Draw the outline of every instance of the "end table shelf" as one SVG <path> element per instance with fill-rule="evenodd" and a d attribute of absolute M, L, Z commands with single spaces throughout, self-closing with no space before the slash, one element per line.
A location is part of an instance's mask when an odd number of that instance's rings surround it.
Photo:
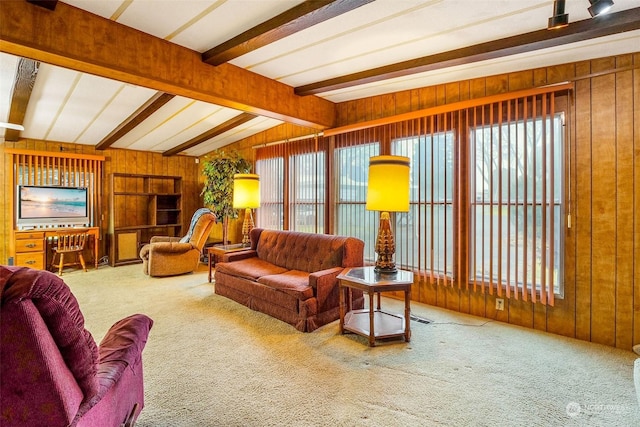
<path fill-rule="evenodd" d="M 369 337 L 369 346 L 374 347 L 376 339 L 395 338 L 395 337 L 404 338 L 405 342 L 410 342 L 411 333 L 410 328 L 410 310 L 411 288 L 413 281 L 413 272 L 401 270 L 393 274 L 382 274 L 375 272 L 374 267 L 359 267 L 347 269 L 337 277 L 340 281 L 339 287 L 340 305 L 340 331 L 343 335 L 346 331 Z M 381 310 L 380 293 L 390 291 L 403 291 L 405 296 L 405 316 Z M 369 308 L 357 310 L 352 310 L 351 289 L 358 289 L 368 294 L 369 302 Z M 374 304 L 374 295 L 377 295 L 377 308 Z"/>
<path fill-rule="evenodd" d="M 405 332 L 405 321 L 404 316 L 385 312 L 380 310 L 373 310 L 375 328 L 374 337 L 377 339 L 391 338 L 404 336 Z M 369 309 L 364 309 L 360 310 L 354 310 L 345 314 L 345 317 L 343 329 L 352 332 L 366 336 L 370 336 L 370 313 Z"/>

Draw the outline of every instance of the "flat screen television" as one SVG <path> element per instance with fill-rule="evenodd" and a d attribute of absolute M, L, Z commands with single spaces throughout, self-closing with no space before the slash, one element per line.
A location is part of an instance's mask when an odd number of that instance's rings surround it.
<path fill-rule="evenodd" d="M 25 185 L 19 185 L 17 193 L 17 205 L 16 225 L 21 229 L 30 227 L 43 226 L 74 226 L 90 224 L 90 212 L 89 193 L 87 187 L 72 187 Z"/>

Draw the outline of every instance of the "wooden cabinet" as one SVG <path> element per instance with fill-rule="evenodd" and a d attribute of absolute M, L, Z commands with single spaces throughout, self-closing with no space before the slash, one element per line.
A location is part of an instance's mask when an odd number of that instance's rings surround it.
<path fill-rule="evenodd" d="M 97 227 L 81 227 L 77 228 L 53 227 L 42 227 L 44 228 L 25 230 L 14 230 L 12 244 L 11 252 L 15 257 L 15 265 L 20 266 L 29 267 L 35 269 L 47 270 L 52 259 L 51 245 L 55 244 L 57 238 L 57 234 L 62 231 L 68 231 L 81 229 L 86 230 L 92 239 L 94 245 L 86 244 L 84 257 L 88 261 L 92 259 L 96 269 L 98 266 L 98 258 L 100 229 Z"/>
<path fill-rule="evenodd" d="M 15 238 L 15 264 L 18 266 L 22 266 L 37 269 L 44 269 L 45 265 L 45 233 L 40 231 L 28 231 L 24 232 L 20 231 L 16 231 L 14 236 Z"/>
<path fill-rule="evenodd" d="M 149 241 L 151 237 L 156 235 L 181 236 L 183 226 L 182 203 L 182 178 L 178 176 L 113 173 L 111 177 L 110 200 L 109 239 L 110 262 L 112 266 L 141 262 L 139 258 L 131 254 L 137 254 L 141 246 Z"/>

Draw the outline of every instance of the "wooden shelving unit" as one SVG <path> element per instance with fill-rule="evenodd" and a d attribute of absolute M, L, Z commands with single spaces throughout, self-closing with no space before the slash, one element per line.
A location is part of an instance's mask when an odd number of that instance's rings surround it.
<path fill-rule="evenodd" d="M 110 183 L 110 199 L 109 242 L 110 264 L 114 266 L 141 262 L 138 256 L 139 249 L 143 244 L 148 243 L 151 237 L 157 235 L 180 236 L 182 232 L 182 178 L 178 176 L 173 176 L 138 174 L 112 173 Z"/>

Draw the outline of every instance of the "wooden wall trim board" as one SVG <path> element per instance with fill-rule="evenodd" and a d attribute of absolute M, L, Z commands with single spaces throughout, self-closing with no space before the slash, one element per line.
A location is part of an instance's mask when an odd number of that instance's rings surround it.
<path fill-rule="evenodd" d="M 591 90 L 591 80 L 576 81 L 575 102 L 575 120 L 572 124 L 575 128 L 573 146 L 575 154 L 574 171 L 575 175 L 573 228 L 569 230 L 569 236 L 575 239 L 576 255 L 575 253 L 576 264 L 582 260 L 586 263 L 580 268 L 574 266 L 576 272 L 574 285 L 575 289 L 576 307 L 581 307 L 575 312 L 576 322 L 576 337 L 585 340 L 591 341 L 591 275 L 591 197 L 591 174 L 583 171 L 590 171 L 592 167 L 591 154 L 591 125 L 592 114 L 590 98 Z M 591 63 L 577 64 L 576 69 L 590 72 Z"/>
<path fill-rule="evenodd" d="M 4 151 L 8 154 L 26 155 L 33 156 L 49 156 L 53 157 L 73 159 L 84 160 L 91 160 L 104 161 L 105 157 L 101 155 L 92 155 L 79 153 L 75 153 L 50 151 L 39 151 L 35 150 L 19 149 L 5 148 Z"/>
<path fill-rule="evenodd" d="M 591 228 L 591 279 L 592 285 L 591 290 L 592 312 L 591 337 L 592 341 L 613 346 L 615 341 L 615 266 L 616 224 L 617 220 L 615 199 L 616 191 L 616 175 L 610 172 L 616 170 L 615 156 L 616 152 L 615 88 L 616 75 L 610 74 L 591 78 L 591 110 L 596 114 L 592 114 L 591 141 L 592 162 L 591 167 L 591 207 L 593 214 Z M 592 61 L 592 68 L 609 68 L 615 65 L 613 59 L 608 61 Z M 579 175 L 587 171 L 576 171 Z"/>
<path fill-rule="evenodd" d="M 615 73 L 615 101 L 616 133 L 616 192 L 616 236 L 633 236 L 634 226 L 634 212 L 633 187 L 626 184 L 634 182 L 633 170 L 634 166 L 633 157 L 633 91 L 627 90 L 633 83 L 633 74 L 632 69 Z M 628 331 L 633 331 L 633 244 L 633 239 L 622 238 L 616 238 L 615 264 L 616 268 L 615 321 L 615 344 L 623 348 L 631 348 L 633 344 L 632 335 Z M 632 57 L 621 57 L 616 59 L 616 66 L 620 69 L 632 62 Z"/>
<path fill-rule="evenodd" d="M 640 69 L 634 69 L 632 78 L 635 89 L 633 95 L 633 154 L 634 174 L 633 181 L 634 185 L 633 206 L 633 249 L 631 263 L 633 267 L 633 323 L 632 344 L 640 343 L 640 254 L 640 90 L 637 89 L 640 84 Z M 634 56 L 634 64 L 640 64 L 640 53 Z"/>

